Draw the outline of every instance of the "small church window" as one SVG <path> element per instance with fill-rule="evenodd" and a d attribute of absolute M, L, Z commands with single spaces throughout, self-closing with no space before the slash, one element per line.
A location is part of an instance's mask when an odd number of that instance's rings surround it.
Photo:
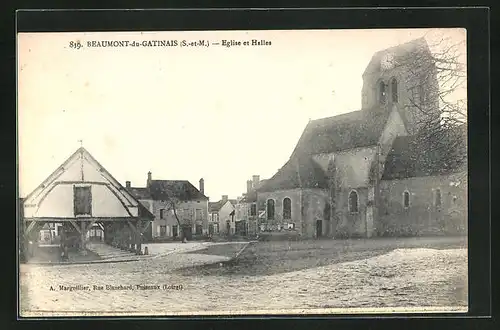
<path fill-rule="evenodd" d="M 350 192 L 349 197 L 349 210 L 351 213 L 355 213 L 358 212 L 358 196 L 357 192 L 353 190 L 353 191 Z"/>
<path fill-rule="evenodd" d="M 398 101 L 398 83 L 396 79 L 394 77 L 391 81 L 391 91 L 392 101 L 393 103 L 397 103 Z"/>
<path fill-rule="evenodd" d="M 440 189 L 436 189 L 435 194 L 435 207 L 438 209 L 442 208 L 441 207 L 441 201 L 442 197 L 441 195 L 441 191 Z"/>
<path fill-rule="evenodd" d="M 385 104 L 386 102 L 386 85 L 382 80 L 379 84 L 379 101 L 381 104 Z"/>
<path fill-rule="evenodd" d="M 164 209 L 160 209 L 160 219 L 164 219 Z"/>
<path fill-rule="evenodd" d="M 91 191 L 91 186 L 79 187 L 74 186 L 74 211 L 75 215 L 91 215 L 92 204 Z"/>
<path fill-rule="evenodd" d="M 286 219 L 291 219 L 291 199 L 287 197 L 283 199 L 283 218 Z"/>
<path fill-rule="evenodd" d="M 404 208 L 408 208 L 410 205 L 410 193 L 408 191 L 404 191 L 403 196 L 403 202 Z"/>
<path fill-rule="evenodd" d="M 267 199 L 267 218 L 268 220 L 272 220 L 274 219 L 275 209 L 275 202 L 273 199 L 269 199 L 268 201 Z"/>

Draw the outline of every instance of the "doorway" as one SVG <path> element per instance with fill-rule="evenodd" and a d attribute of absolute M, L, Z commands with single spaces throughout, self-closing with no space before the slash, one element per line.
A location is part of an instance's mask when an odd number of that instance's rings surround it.
<path fill-rule="evenodd" d="M 316 237 L 319 238 L 323 236 L 322 227 L 322 220 L 317 220 L 316 223 Z"/>

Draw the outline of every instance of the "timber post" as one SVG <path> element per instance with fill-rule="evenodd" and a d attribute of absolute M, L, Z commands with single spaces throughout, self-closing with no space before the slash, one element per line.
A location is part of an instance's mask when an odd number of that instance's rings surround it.
<path fill-rule="evenodd" d="M 123 250 L 127 250 L 127 239 L 126 235 L 127 235 L 125 226 L 123 225 L 121 225 L 120 228 L 120 248 Z"/>
<path fill-rule="evenodd" d="M 81 224 L 81 230 L 80 234 L 81 242 L 81 253 L 84 255 L 86 255 L 86 234 L 88 227 L 86 227 L 85 221 L 82 221 Z"/>
<path fill-rule="evenodd" d="M 141 228 L 142 228 L 141 224 L 141 220 L 139 220 L 137 221 L 136 230 L 136 254 L 140 255 L 141 253 L 142 255 L 142 248 L 141 244 L 142 238 L 142 233 Z"/>

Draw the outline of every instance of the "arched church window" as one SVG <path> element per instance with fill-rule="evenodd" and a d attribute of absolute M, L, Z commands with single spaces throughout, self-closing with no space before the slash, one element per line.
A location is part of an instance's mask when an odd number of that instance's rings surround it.
<path fill-rule="evenodd" d="M 357 213 L 358 211 L 358 195 L 356 191 L 352 190 L 349 195 L 349 211 L 352 213 Z"/>
<path fill-rule="evenodd" d="M 272 220 L 274 219 L 275 209 L 275 201 L 272 199 L 268 199 L 267 202 L 267 218 L 268 220 Z"/>
<path fill-rule="evenodd" d="M 398 83 L 396 79 L 394 77 L 391 81 L 391 91 L 392 101 L 393 103 L 397 103 L 398 101 Z"/>
<path fill-rule="evenodd" d="M 291 199 L 287 197 L 283 199 L 283 219 L 291 219 Z"/>
<path fill-rule="evenodd" d="M 408 191 L 404 191 L 403 196 L 403 202 L 404 208 L 408 208 L 410 205 L 410 193 Z"/>
<path fill-rule="evenodd" d="M 386 84 L 382 81 L 380 81 L 379 84 L 379 101 L 381 104 L 385 104 L 386 102 Z"/>

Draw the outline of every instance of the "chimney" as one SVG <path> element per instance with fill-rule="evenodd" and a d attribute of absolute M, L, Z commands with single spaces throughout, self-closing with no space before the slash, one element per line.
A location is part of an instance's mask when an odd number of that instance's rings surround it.
<path fill-rule="evenodd" d="M 254 175 L 252 176 L 253 182 L 253 186 L 255 189 L 258 185 L 260 180 L 260 176 L 258 175 Z"/>
<path fill-rule="evenodd" d="M 148 173 L 147 183 L 147 187 L 149 187 L 152 180 L 152 174 L 150 170 Z"/>
<path fill-rule="evenodd" d="M 227 202 L 228 198 L 228 195 L 222 195 L 222 200 L 223 202 Z"/>
<path fill-rule="evenodd" d="M 204 193 L 204 180 L 202 177 L 199 181 L 199 190 L 203 195 Z"/>
<path fill-rule="evenodd" d="M 131 181 L 126 181 L 126 188 L 131 188 Z"/>
<path fill-rule="evenodd" d="M 247 193 L 250 193 L 252 191 L 253 185 L 252 180 L 247 180 Z"/>

